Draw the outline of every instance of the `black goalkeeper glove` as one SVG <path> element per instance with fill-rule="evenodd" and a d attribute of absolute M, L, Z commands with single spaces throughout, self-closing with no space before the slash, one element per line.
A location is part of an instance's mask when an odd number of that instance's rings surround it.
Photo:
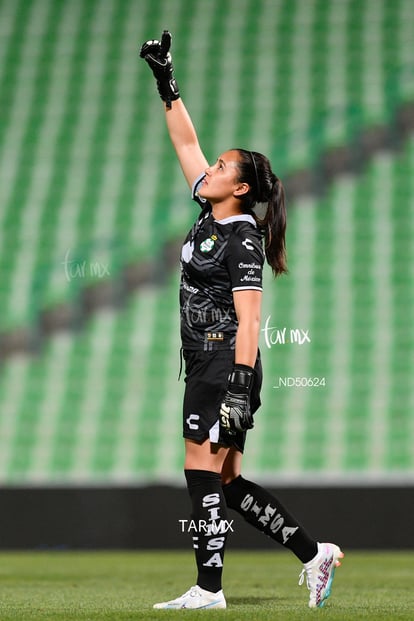
<path fill-rule="evenodd" d="M 250 393 L 253 382 L 255 370 L 247 365 L 235 364 L 234 368 L 229 377 L 228 387 L 225 395 L 220 407 L 220 438 L 223 440 L 230 439 L 238 432 L 243 432 L 254 427 L 253 416 L 250 410 Z"/>
<path fill-rule="evenodd" d="M 169 51 L 171 44 L 171 35 L 168 31 L 164 31 L 162 35 L 161 42 L 157 40 L 150 40 L 143 44 L 140 51 L 140 57 L 147 62 L 151 69 L 157 82 L 157 86 L 160 97 L 165 102 L 167 107 L 171 109 L 171 101 L 176 100 L 180 97 L 178 86 L 173 73 L 172 57 Z"/>

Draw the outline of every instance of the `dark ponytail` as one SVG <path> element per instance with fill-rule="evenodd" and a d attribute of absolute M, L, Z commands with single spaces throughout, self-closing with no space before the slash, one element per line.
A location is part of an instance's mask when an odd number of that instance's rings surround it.
<path fill-rule="evenodd" d="M 266 260 L 271 267 L 275 277 L 287 272 L 285 236 L 286 226 L 285 192 L 281 181 L 273 172 L 268 158 L 259 153 L 236 148 L 240 156 L 238 181 L 249 184 L 249 191 L 242 198 L 242 210 L 252 214 L 264 235 Z"/>

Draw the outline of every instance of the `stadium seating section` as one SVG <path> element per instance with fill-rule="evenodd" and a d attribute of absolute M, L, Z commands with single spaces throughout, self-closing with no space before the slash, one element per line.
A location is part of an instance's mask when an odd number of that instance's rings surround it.
<path fill-rule="evenodd" d="M 208 0 L 170 0 L 2 0 L 0 10 L 0 332 L 37 324 L 41 310 L 66 301 L 75 301 L 87 284 L 120 277 L 124 265 L 148 261 L 161 266 L 165 245 L 183 236 L 195 213 L 166 134 L 159 102 L 149 70 L 138 57 L 139 44 L 169 28 L 173 33 L 175 72 L 208 159 L 214 159 L 220 151 L 238 145 L 267 153 L 281 176 L 314 166 L 324 151 L 356 141 L 362 129 L 392 124 L 398 107 L 414 100 L 414 5 L 412 0 Z M 323 198 L 308 196 L 289 204 L 288 246 L 290 275 L 275 282 L 267 270 L 262 323 L 261 346 L 266 374 L 262 407 L 248 441 L 245 470 L 263 480 L 310 483 L 414 480 L 414 326 L 414 184 L 414 136 L 408 136 L 398 151 L 377 153 L 358 175 L 343 175 L 326 188 Z M 106 309 L 93 315 L 78 331 L 64 331 L 44 341 L 38 354 L 10 356 L 0 369 L 0 484 L 178 481 L 182 478 L 181 402 L 184 382 L 177 380 L 180 365 L 177 290 L 179 276 L 178 265 L 163 280 L 142 286 L 118 309 Z"/>

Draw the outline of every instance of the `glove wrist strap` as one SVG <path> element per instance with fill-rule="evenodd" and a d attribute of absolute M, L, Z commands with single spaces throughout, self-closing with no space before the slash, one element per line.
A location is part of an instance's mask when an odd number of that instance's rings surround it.
<path fill-rule="evenodd" d="M 171 108 L 171 101 L 175 101 L 180 97 L 179 90 L 177 83 L 174 77 L 173 76 L 169 77 L 162 78 L 157 80 L 157 86 L 159 94 L 161 98 L 166 104 L 168 108 Z"/>
<path fill-rule="evenodd" d="M 253 382 L 254 374 L 254 369 L 248 365 L 240 364 L 235 364 L 232 372 L 229 377 L 229 385 L 233 387 L 237 386 L 244 389 L 248 391 L 250 390 Z"/>

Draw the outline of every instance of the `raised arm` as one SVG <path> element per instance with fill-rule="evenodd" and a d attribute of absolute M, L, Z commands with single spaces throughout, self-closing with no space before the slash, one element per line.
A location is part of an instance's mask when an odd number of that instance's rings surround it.
<path fill-rule="evenodd" d="M 186 180 L 191 188 L 197 176 L 205 170 L 208 164 L 199 144 L 196 132 L 191 119 L 185 106 L 182 100 L 178 99 L 172 103 L 172 107 L 170 109 L 165 105 L 165 114 L 168 131 Z"/>
<path fill-rule="evenodd" d="M 170 137 L 185 177 L 190 188 L 198 175 L 204 171 L 208 164 L 206 159 L 200 147 L 194 126 L 186 108 L 180 97 L 178 86 L 174 76 L 171 55 L 169 51 L 171 43 L 171 34 L 164 30 L 161 41 L 153 40 L 147 41 L 141 48 L 140 56 L 145 59 L 152 70 L 157 82 L 157 87 L 161 98 L 164 102 L 166 121 Z"/>

